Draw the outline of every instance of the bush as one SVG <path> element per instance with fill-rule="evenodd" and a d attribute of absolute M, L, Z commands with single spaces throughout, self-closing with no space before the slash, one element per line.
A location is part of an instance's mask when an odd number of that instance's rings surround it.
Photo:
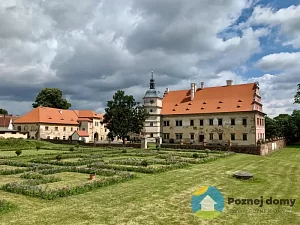
<path fill-rule="evenodd" d="M 41 147 L 40 146 L 36 146 L 37 151 L 40 150 Z"/>
<path fill-rule="evenodd" d="M 198 158 L 198 154 L 197 153 L 193 153 L 193 158 Z"/>
<path fill-rule="evenodd" d="M 78 143 L 74 146 L 78 149 L 80 145 L 78 144 L 80 143 Z"/>
<path fill-rule="evenodd" d="M 22 150 L 19 149 L 15 151 L 16 155 L 18 156 L 22 154 Z"/>
<path fill-rule="evenodd" d="M 59 161 L 63 158 L 62 157 L 61 155 L 57 155 L 56 158 L 57 161 Z"/>
<path fill-rule="evenodd" d="M 122 149 L 122 153 L 127 153 L 127 150 L 125 148 L 123 151 Z"/>
<path fill-rule="evenodd" d="M 74 147 L 70 147 L 69 151 L 73 152 L 74 151 Z"/>
<path fill-rule="evenodd" d="M 141 163 L 142 166 L 147 167 L 148 166 L 148 162 L 145 160 L 144 159 Z"/>
<path fill-rule="evenodd" d="M 0 213 L 6 212 L 11 210 L 11 209 L 15 207 L 13 204 L 5 200 L 0 200 Z"/>
<path fill-rule="evenodd" d="M 207 155 L 208 156 L 211 151 L 210 149 L 206 149 L 204 150 Z"/>

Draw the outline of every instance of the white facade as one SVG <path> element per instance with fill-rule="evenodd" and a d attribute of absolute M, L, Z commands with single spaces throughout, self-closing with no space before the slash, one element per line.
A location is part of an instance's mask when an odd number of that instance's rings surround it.
<path fill-rule="evenodd" d="M 85 141 L 83 142 L 88 143 L 89 141 L 89 137 L 87 136 L 85 137 L 79 136 L 77 132 L 74 132 L 71 137 L 72 137 L 72 140 L 81 141 Z"/>
<path fill-rule="evenodd" d="M 146 119 L 144 127 L 144 134 L 147 139 L 148 142 L 156 142 L 156 137 L 161 137 L 161 117 L 162 103 L 162 99 L 159 95 L 157 91 L 155 89 L 155 82 L 153 78 L 153 71 L 152 73 L 152 77 L 150 80 L 150 88 L 146 93 L 144 98 L 144 105 L 146 109 L 150 116 Z"/>

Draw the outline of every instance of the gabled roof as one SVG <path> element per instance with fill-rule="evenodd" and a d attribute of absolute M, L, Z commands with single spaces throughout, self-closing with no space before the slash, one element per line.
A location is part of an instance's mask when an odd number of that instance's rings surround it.
<path fill-rule="evenodd" d="M 89 133 L 88 135 L 87 131 L 77 130 L 72 134 L 77 133 L 79 137 L 89 137 Z"/>
<path fill-rule="evenodd" d="M 74 125 L 78 125 L 77 119 L 79 119 L 74 111 L 75 110 L 68 110 L 60 109 L 45 107 L 37 107 L 28 113 L 14 121 L 14 124 L 21 124 L 36 123 L 65 124 Z"/>
<path fill-rule="evenodd" d="M 248 83 L 250 84 L 231 85 L 227 86 L 207 87 L 202 89 L 198 88 L 195 93 L 193 101 L 191 98 L 191 91 L 189 90 L 169 91 L 164 97 L 162 103 L 162 115 L 194 114 L 208 113 L 229 112 L 235 112 L 252 111 L 254 95 L 256 87 L 256 83 Z"/>
<path fill-rule="evenodd" d="M 97 118 L 102 119 L 102 114 L 98 114 L 96 113 L 92 110 L 67 110 L 54 108 L 44 107 L 37 107 L 28 113 L 14 121 L 14 124 L 18 124 L 39 123 L 60 124 L 77 125 L 78 125 L 78 121 L 93 121 L 90 119 Z"/>
<path fill-rule="evenodd" d="M 204 204 L 202 203 L 207 204 L 217 204 L 208 194 L 200 203 L 200 204 Z"/>

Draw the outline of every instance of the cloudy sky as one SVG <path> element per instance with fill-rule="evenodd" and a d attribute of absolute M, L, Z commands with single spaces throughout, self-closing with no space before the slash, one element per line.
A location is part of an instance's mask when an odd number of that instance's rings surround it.
<path fill-rule="evenodd" d="M 11 113 L 22 115 L 30 110 L 37 94 L 43 87 L 56 87 L 61 89 L 66 97 L 72 104 L 72 109 L 91 109 L 101 112 L 117 90 L 121 88 L 138 99 L 142 98 L 149 85 L 150 71 L 154 71 L 157 89 L 163 93 L 167 86 L 171 90 L 188 89 L 191 82 L 204 82 L 206 86 L 224 85 L 227 79 L 232 79 L 236 84 L 259 81 L 265 112 L 272 116 L 281 113 L 290 113 L 294 109 L 300 109 L 300 105 L 294 105 L 293 100 L 300 77 L 300 0 L 189 0 L 17 0 L 1 0 L 0 5 L 0 108 L 5 108 Z"/>

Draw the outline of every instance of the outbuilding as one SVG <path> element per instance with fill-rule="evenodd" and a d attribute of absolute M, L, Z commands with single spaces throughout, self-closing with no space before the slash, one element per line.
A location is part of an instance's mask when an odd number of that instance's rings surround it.
<path fill-rule="evenodd" d="M 80 130 L 76 130 L 71 136 L 71 138 L 72 140 L 83 141 L 86 143 L 90 142 L 89 141 L 89 134 L 85 131 Z"/>

